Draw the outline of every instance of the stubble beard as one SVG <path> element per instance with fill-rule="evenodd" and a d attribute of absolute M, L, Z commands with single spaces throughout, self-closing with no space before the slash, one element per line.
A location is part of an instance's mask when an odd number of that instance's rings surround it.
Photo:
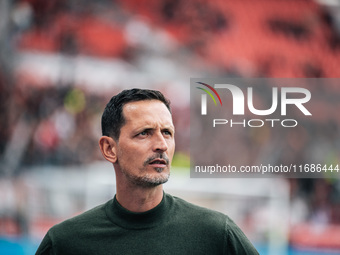
<path fill-rule="evenodd" d="M 141 176 L 133 175 L 129 173 L 124 169 L 121 168 L 122 172 L 132 184 L 133 184 L 140 187 L 149 188 L 155 187 L 159 185 L 163 184 L 167 182 L 170 176 L 170 172 L 168 173 L 163 173 L 161 172 L 165 169 L 159 168 L 155 168 L 155 169 L 159 174 L 156 176 L 151 176 L 153 175 L 147 173 Z"/>
<path fill-rule="evenodd" d="M 169 171 L 166 173 L 164 168 L 160 168 L 156 167 L 154 169 L 158 174 L 157 173 L 155 177 L 151 174 L 147 173 L 144 169 L 141 171 L 145 171 L 142 175 L 134 175 L 127 171 L 124 167 L 120 166 L 121 171 L 131 183 L 137 186 L 147 188 L 151 188 L 166 183 L 170 177 L 170 162 L 168 158 L 165 154 L 161 153 L 157 153 L 150 157 L 144 162 L 143 167 L 146 168 L 153 159 L 160 158 L 165 160 L 168 167 L 169 167 Z"/>

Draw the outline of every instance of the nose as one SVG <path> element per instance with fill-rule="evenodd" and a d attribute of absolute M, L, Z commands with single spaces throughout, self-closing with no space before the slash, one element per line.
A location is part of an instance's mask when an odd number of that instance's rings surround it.
<path fill-rule="evenodd" d="M 158 134 L 155 134 L 153 146 L 153 150 L 156 152 L 164 152 L 168 149 L 168 145 L 166 140 L 161 132 L 157 133 Z"/>

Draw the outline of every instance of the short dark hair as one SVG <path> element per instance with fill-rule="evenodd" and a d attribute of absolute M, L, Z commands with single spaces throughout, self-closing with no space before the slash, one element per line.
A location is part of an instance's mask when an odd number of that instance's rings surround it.
<path fill-rule="evenodd" d="M 170 102 L 160 91 L 145 89 L 141 89 L 133 88 L 135 89 L 124 90 L 118 94 L 112 97 L 108 104 L 106 106 L 101 119 L 102 133 L 103 136 L 109 136 L 117 140 L 119 139 L 121 127 L 125 124 L 125 119 L 123 115 L 123 106 L 128 103 L 131 102 L 147 100 L 158 100 L 164 103 L 171 114 Z"/>

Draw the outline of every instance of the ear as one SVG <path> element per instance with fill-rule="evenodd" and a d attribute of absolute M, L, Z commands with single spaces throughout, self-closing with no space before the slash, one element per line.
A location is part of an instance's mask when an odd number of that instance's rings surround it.
<path fill-rule="evenodd" d="M 99 141 L 99 146 L 103 156 L 104 156 L 105 159 L 112 163 L 115 163 L 117 160 L 117 146 L 116 142 L 113 138 L 106 136 L 102 136 Z"/>

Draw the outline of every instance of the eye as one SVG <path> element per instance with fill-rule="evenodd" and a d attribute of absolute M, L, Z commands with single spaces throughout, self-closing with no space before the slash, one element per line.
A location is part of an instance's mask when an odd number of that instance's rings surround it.
<path fill-rule="evenodd" d="M 164 135 L 172 137 L 170 136 L 172 136 L 172 132 L 168 130 L 164 130 L 163 133 Z"/>
<path fill-rule="evenodd" d="M 145 137 L 146 137 L 150 134 L 150 130 L 144 130 L 142 131 L 135 136 L 138 137 L 142 137 L 140 138 Z"/>
<path fill-rule="evenodd" d="M 138 134 L 140 136 L 145 136 L 149 133 L 147 131 L 143 131 Z"/>

